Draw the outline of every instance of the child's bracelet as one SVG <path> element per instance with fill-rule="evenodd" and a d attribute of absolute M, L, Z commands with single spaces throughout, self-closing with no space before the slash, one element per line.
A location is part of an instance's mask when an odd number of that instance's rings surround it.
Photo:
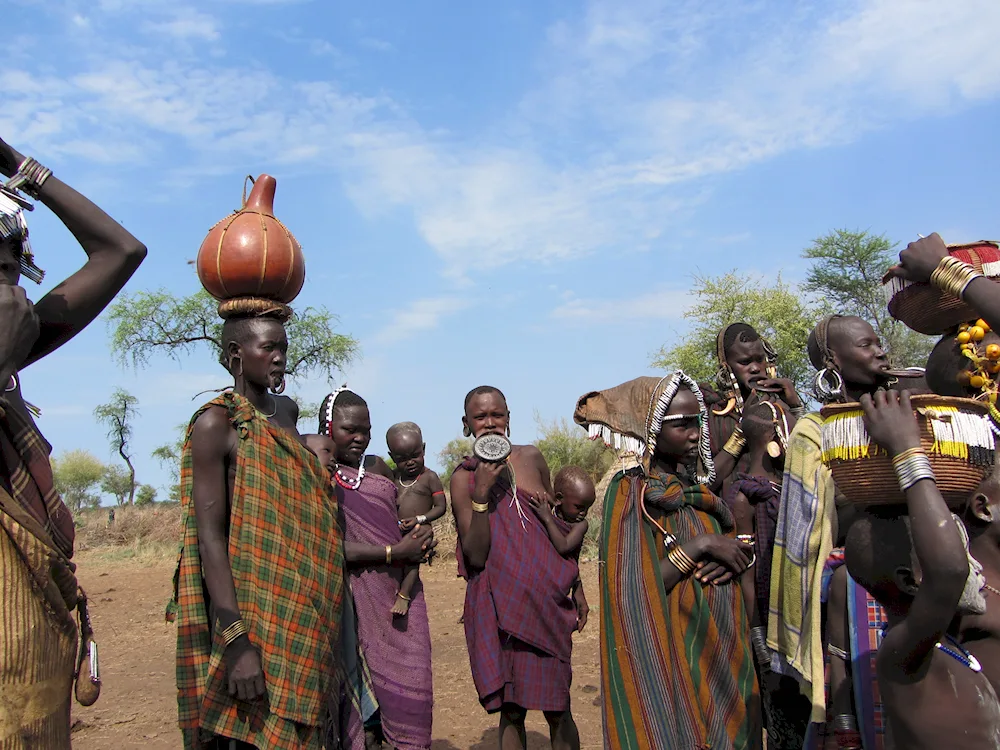
<path fill-rule="evenodd" d="M 427 516 L 423 514 L 415 516 L 416 523 L 422 525 L 427 523 Z"/>

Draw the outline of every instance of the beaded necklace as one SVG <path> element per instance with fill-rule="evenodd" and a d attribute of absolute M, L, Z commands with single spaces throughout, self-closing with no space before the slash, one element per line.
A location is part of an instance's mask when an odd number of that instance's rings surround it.
<path fill-rule="evenodd" d="M 949 634 L 945 633 L 944 637 L 953 648 L 950 648 L 939 641 L 935 645 L 936 648 L 950 656 L 967 667 L 972 671 L 978 673 L 982 671 L 982 667 L 978 659 L 956 641 Z M 885 638 L 888 626 L 884 626 L 881 631 L 881 639 Z"/>
<path fill-rule="evenodd" d="M 366 473 L 364 465 L 364 456 L 362 456 L 357 475 L 353 481 L 343 474 L 340 464 L 337 465 L 335 472 L 335 478 L 339 484 L 346 489 L 357 490 L 360 486 L 364 478 Z"/>

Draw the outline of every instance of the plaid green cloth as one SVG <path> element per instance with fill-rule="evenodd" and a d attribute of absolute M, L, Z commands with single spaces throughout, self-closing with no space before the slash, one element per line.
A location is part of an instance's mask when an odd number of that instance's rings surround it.
<path fill-rule="evenodd" d="M 175 583 L 177 618 L 177 674 L 179 721 L 186 748 L 197 748 L 200 734 L 222 736 L 277 750 L 320 747 L 332 700 L 336 700 L 341 616 L 344 591 L 342 538 L 328 476 L 315 457 L 291 433 L 273 425 L 243 397 L 229 391 L 202 407 L 192 418 L 183 450 L 181 478 L 182 546 Z M 195 420 L 210 407 L 224 407 L 239 437 L 235 482 L 231 503 L 228 552 L 240 610 L 253 644 L 260 650 L 267 690 L 267 701 L 251 705 L 229 696 L 220 633 L 212 633 L 199 553 L 196 522 L 192 503 L 193 461 L 190 439 Z"/>

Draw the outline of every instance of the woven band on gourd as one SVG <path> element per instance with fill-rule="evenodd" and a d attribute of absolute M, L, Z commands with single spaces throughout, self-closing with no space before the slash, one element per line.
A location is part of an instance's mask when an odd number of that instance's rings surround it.
<path fill-rule="evenodd" d="M 282 322 L 289 320 L 292 316 L 292 309 L 286 304 L 273 300 L 254 297 L 241 297 L 225 300 L 219 303 L 218 310 L 219 316 L 224 319 L 239 317 L 272 317 Z"/>
<path fill-rule="evenodd" d="M 973 280 L 983 275 L 976 272 L 973 267 L 952 256 L 945 256 L 931 274 L 930 280 L 933 285 L 961 300 L 966 289 Z"/>
<path fill-rule="evenodd" d="M 905 492 L 918 482 L 925 479 L 935 480 L 930 461 L 921 448 L 911 448 L 895 456 L 892 462 L 901 491 Z"/>

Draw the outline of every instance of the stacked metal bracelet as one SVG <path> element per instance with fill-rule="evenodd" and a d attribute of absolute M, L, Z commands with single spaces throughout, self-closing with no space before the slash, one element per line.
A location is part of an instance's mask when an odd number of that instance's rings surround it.
<path fill-rule="evenodd" d="M 40 191 L 43 185 L 52 174 L 51 170 L 43 166 L 32 157 L 28 157 L 21 163 L 16 172 L 4 186 L 11 190 L 20 190 L 36 200 L 40 198 Z"/>
<path fill-rule="evenodd" d="M 678 543 L 668 548 L 667 556 L 671 563 L 680 571 L 683 576 L 688 576 L 692 574 L 697 566 L 694 560 L 682 550 Z"/>
<path fill-rule="evenodd" d="M 919 481 L 926 479 L 936 480 L 929 459 L 920 447 L 915 447 L 904 451 L 895 456 L 892 461 L 900 488 L 904 493 Z"/>
<path fill-rule="evenodd" d="M 221 636 L 223 643 L 223 649 L 227 648 L 235 641 L 242 636 L 247 635 L 248 631 L 242 619 L 239 619 L 234 622 L 222 632 Z"/>
<path fill-rule="evenodd" d="M 973 280 L 983 275 L 976 272 L 973 267 L 952 256 L 945 256 L 931 274 L 930 280 L 933 285 L 955 297 L 961 299 L 966 289 Z"/>
<path fill-rule="evenodd" d="M 477 513 L 489 513 L 489 503 L 478 503 L 474 501 L 472 503 L 472 510 Z"/>
<path fill-rule="evenodd" d="M 770 671 L 770 651 L 766 644 L 766 628 L 763 626 L 758 626 L 750 629 L 751 641 L 757 659 L 758 665 L 762 670 Z"/>
<path fill-rule="evenodd" d="M 723 451 L 738 459 L 745 448 L 747 443 L 741 428 L 737 427 L 723 447 Z"/>

